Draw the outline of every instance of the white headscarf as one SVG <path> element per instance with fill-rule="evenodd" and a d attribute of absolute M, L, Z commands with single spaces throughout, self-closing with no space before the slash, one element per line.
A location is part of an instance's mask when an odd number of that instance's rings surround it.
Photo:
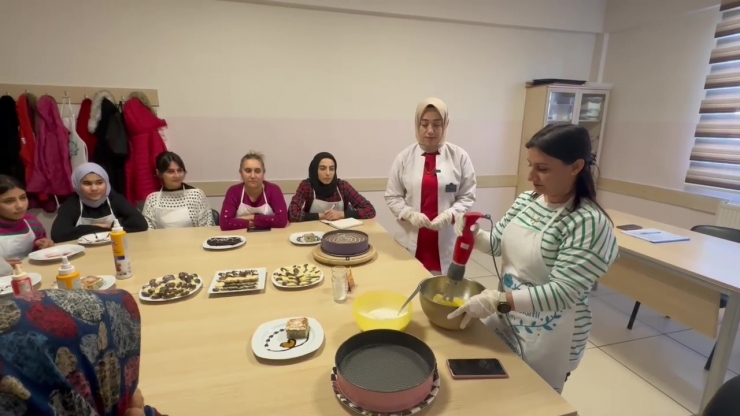
<path fill-rule="evenodd" d="M 436 152 L 445 142 L 446 129 L 449 123 L 448 112 L 446 104 L 438 98 L 431 97 L 424 100 L 417 105 L 415 120 L 415 132 L 417 141 L 422 149 L 426 152 Z M 419 132 L 422 116 L 428 107 L 432 107 L 436 109 L 442 118 L 442 131 L 440 135 L 440 139 L 438 145 L 434 148 L 431 149 L 424 145 L 422 137 L 421 138 Z"/>
<path fill-rule="evenodd" d="M 88 162 L 80 165 L 73 171 L 71 178 L 72 184 L 82 203 L 92 208 L 97 208 L 106 202 L 111 191 L 111 187 L 108 175 L 106 171 L 102 167 L 97 164 Z M 81 188 L 81 183 L 84 177 L 90 173 L 94 173 L 100 176 L 106 182 L 106 197 L 95 201 L 86 198 Z"/>

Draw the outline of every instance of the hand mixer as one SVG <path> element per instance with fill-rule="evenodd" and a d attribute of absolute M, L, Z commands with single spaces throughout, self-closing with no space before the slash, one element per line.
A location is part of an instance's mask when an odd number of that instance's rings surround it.
<path fill-rule="evenodd" d="M 464 222 L 462 235 L 456 239 L 452 261 L 448 270 L 447 276 L 450 281 L 443 295 L 443 301 L 452 302 L 454 298 L 455 289 L 458 283 L 464 278 L 465 268 L 474 247 L 475 237 L 479 228 L 477 221 L 482 218 L 490 219 L 490 215 L 475 212 L 465 213 L 462 219 Z M 421 289 L 421 284 L 419 284 L 412 294 L 408 298 L 398 311 L 399 315 Z"/>
<path fill-rule="evenodd" d="M 477 221 L 482 218 L 489 218 L 491 216 L 477 212 L 470 212 L 463 215 L 462 221 L 464 221 L 462 235 L 457 238 L 455 244 L 452 260 L 447 273 L 447 277 L 451 281 L 443 295 L 443 300 L 449 302 L 453 301 L 456 286 L 464 277 L 466 266 L 474 247 L 476 234 L 479 228 Z"/>

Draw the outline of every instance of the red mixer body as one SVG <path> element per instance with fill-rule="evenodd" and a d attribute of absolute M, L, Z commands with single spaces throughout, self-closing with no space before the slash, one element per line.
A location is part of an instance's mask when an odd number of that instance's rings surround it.
<path fill-rule="evenodd" d="M 486 215 L 478 212 L 471 212 L 464 214 L 463 219 L 464 223 L 462 235 L 456 239 L 451 265 L 446 276 L 455 281 L 459 281 L 463 278 L 466 265 L 472 253 L 474 246 L 476 233 L 478 229 L 477 222 L 479 219 L 488 217 Z"/>

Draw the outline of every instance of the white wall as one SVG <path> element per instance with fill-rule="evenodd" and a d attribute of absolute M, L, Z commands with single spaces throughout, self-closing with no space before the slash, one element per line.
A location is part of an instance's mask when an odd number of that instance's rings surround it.
<path fill-rule="evenodd" d="M 610 100 L 601 164 L 602 177 L 667 188 L 682 189 L 694 136 L 710 53 L 714 45 L 713 34 L 720 17 L 718 10 L 719 0 L 608 0 L 606 9 L 605 28 L 609 33 L 608 46 L 603 81 L 614 84 Z M 605 205 L 617 209 L 621 205 L 625 211 L 641 216 L 652 217 L 683 226 L 714 222 L 711 215 L 651 202 L 614 194 L 607 194 L 604 198 Z"/>
<path fill-rule="evenodd" d="M 294 7 L 306 7 L 388 15 L 463 21 L 481 24 L 489 24 L 588 32 L 602 32 L 606 0 L 600 0 L 462 0 L 249 0 L 224 0 L 251 3 L 276 4 Z"/>
<path fill-rule="evenodd" d="M 483 14 L 504 26 L 484 26 L 298 9 L 211 0 L 131 0 L 126 2 L 89 0 L 0 0 L 0 54 L 10 64 L 0 65 L 0 80 L 7 83 L 156 88 L 160 92 L 160 114 L 168 121 L 170 146 L 187 161 L 190 181 L 235 180 L 239 157 L 252 148 L 266 152 L 268 179 L 303 179 L 312 154 L 329 149 L 338 159 L 338 173 L 343 178 L 385 177 L 396 152 L 414 142 L 413 115 L 418 100 L 435 95 L 448 103 L 451 121 L 448 139 L 468 150 L 479 175 L 516 175 L 524 101 L 524 82 L 537 77 L 588 78 L 595 35 L 554 30 L 514 28 L 518 25 L 541 27 L 551 14 L 561 29 L 567 26 L 580 31 L 599 30 L 604 20 L 598 17 L 604 1 L 564 0 L 564 8 L 554 8 L 549 0 L 489 3 L 469 0 L 457 4 L 454 12 L 441 1 L 428 2 L 435 13 L 461 13 L 470 16 Z M 509 195 L 503 205 L 513 202 L 513 190 L 491 190 L 490 195 Z M 500 203 L 493 200 L 480 210 L 493 213 Z M 400 2 L 383 2 L 387 7 Z"/>

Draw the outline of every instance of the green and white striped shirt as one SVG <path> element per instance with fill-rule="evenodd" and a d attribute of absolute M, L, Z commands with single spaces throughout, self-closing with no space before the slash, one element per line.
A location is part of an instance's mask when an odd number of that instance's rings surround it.
<path fill-rule="evenodd" d="M 592 323 L 591 312 L 588 306 L 588 295 L 595 282 L 606 273 L 609 267 L 618 258 L 618 244 L 612 230 L 612 225 L 606 214 L 590 201 L 582 199 L 580 208 L 574 211 L 566 209 L 557 214 L 557 208 L 545 202 L 541 196 L 535 201 L 533 192 L 525 192 L 520 195 L 505 215 L 493 229 L 493 248 L 489 232 L 480 232 L 477 246 L 490 254 L 501 256 L 501 241 L 504 229 L 512 221 L 523 227 L 543 232 L 541 251 L 545 263 L 550 270 L 549 283 L 512 291 L 515 310 L 522 313 L 551 312 L 568 309 L 576 309 L 575 328 L 571 351 L 571 361 L 578 360 L 585 348 Z M 548 229 L 543 229 L 554 215 L 559 215 Z"/>

